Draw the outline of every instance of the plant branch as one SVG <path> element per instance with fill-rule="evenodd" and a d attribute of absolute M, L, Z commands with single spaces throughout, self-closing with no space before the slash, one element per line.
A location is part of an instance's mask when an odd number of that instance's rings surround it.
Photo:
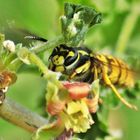
<path fill-rule="evenodd" d="M 27 109 L 19 104 L 8 98 L 9 99 L 5 99 L 2 105 L 0 105 L 0 117 L 1 117 L 9 122 L 10 122 L 31 132 L 35 132 L 37 129 L 43 125 L 48 123 L 48 120 L 35 113 L 34 113 L 28 109 Z"/>

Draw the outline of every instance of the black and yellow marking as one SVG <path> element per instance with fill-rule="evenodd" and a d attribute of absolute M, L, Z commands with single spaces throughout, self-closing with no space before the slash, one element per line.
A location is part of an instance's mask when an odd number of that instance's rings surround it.
<path fill-rule="evenodd" d="M 50 61 L 49 68 L 54 71 L 59 71 L 69 76 L 69 79 L 73 79 L 73 80 L 86 82 L 91 83 L 96 79 L 100 79 L 101 83 L 102 83 L 108 86 L 113 90 L 116 95 L 124 104 L 130 108 L 135 109 L 137 109 L 136 106 L 132 105 L 125 100 L 118 92 L 114 85 L 129 86 L 133 86 L 134 84 L 134 80 L 132 71 L 128 68 L 127 64 L 126 64 L 121 60 L 108 55 L 109 56 L 99 54 L 95 54 L 90 50 L 84 47 L 68 47 L 65 45 L 61 45 L 57 47 L 56 47 L 52 53 L 50 57 Z"/>

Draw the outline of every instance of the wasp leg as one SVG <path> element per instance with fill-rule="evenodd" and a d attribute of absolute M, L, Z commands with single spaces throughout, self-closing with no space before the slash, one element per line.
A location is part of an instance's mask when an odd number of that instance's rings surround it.
<path fill-rule="evenodd" d="M 106 84 L 113 90 L 115 94 L 122 102 L 124 104 L 128 107 L 135 110 L 138 110 L 136 106 L 131 104 L 124 99 L 119 93 L 116 88 L 111 82 L 106 72 L 105 71 L 104 69 L 103 71 L 103 79 L 105 83 Z"/>
<path fill-rule="evenodd" d="M 92 70 L 92 71 L 94 74 L 94 80 L 96 80 L 100 77 L 98 77 L 98 72 L 96 67 L 95 66 Z M 103 100 L 100 98 L 99 97 L 98 102 L 99 104 L 103 104 Z"/>
<path fill-rule="evenodd" d="M 94 72 L 94 80 L 97 80 L 98 79 L 98 75 L 97 68 L 95 66 L 92 71 Z"/>

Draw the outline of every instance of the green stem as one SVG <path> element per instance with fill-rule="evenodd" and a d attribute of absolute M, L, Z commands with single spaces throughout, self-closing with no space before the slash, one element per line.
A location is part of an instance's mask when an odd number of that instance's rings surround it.
<path fill-rule="evenodd" d="M 26 48 L 21 48 L 18 52 L 18 56 L 20 60 L 27 64 L 31 64 L 29 63 L 34 64 L 41 70 L 42 73 L 46 75 L 47 73 L 48 75 L 48 71 L 49 71 L 47 67 L 46 66 L 42 61 L 37 55 Z"/>
<path fill-rule="evenodd" d="M 13 60 L 12 63 L 9 64 L 8 67 L 10 70 L 17 72 L 22 65 L 24 63 L 18 58 L 17 58 Z"/>
<path fill-rule="evenodd" d="M 10 53 L 6 56 L 8 57 L 4 57 L 6 58 L 4 62 L 4 65 L 7 66 L 17 57 L 15 53 Z"/>
<path fill-rule="evenodd" d="M 38 65 L 38 67 L 41 71 L 43 74 L 49 73 L 48 72 L 48 68 L 47 67 L 37 55 L 31 52 L 30 51 L 28 57 L 31 62 L 32 63 L 36 65 L 37 67 Z"/>
<path fill-rule="evenodd" d="M 5 36 L 4 35 L 0 33 L 0 54 L 2 54 L 2 52 L 3 44 L 2 44 L 5 39 Z M 0 57 L 1 57 L 1 56 L 0 55 Z"/>
<path fill-rule="evenodd" d="M 138 18 L 140 14 L 138 7 L 140 6 L 140 4 L 136 3 L 134 4 L 133 5 L 131 11 L 127 17 L 126 18 L 123 24 L 120 35 L 119 36 L 117 43 L 116 50 L 118 53 L 122 53 L 124 52 L 128 42 L 131 36 L 133 31 Z"/>
<path fill-rule="evenodd" d="M 43 45 L 36 47 L 32 48 L 31 51 L 37 53 L 48 50 L 48 49 L 53 48 L 63 43 L 64 43 L 64 39 L 62 35 L 60 36 L 59 36 L 56 38 L 47 42 L 43 43 Z"/>

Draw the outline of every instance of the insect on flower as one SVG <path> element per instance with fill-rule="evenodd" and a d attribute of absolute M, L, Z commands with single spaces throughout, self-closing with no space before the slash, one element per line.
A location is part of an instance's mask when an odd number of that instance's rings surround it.
<path fill-rule="evenodd" d="M 85 47 L 71 47 L 64 45 L 66 44 L 62 44 L 56 47 L 55 47 L 50 57 L 49 58 L 49 69 L 56 72 L 60 72 L 63 74 L 68 75 L 70 81 L 71 79 L 75 81 L 91 83 L 95 80 L 100 79 L 100 83 L 110 87 L 115 94 L 121 101 L 124 104 L 128 107 L 132 109 L 137 110 L 136 106 L 131 104 L 124 99 L 120 94 L 116 88 L 115 85 L 129 87 L 133 87 L 135 83 L 134 82 L 134 74 L 135 72 L 129 68 L 127 64 L 120 59 L 114 57 L 110 55 L 106 55 L 98 54 L 93 52 L 89 49 Z M 48 41 L 44 39 L 36 38 L 32 37 L 33 40 L 46 41 Z"/>
<path fill-rule="evenodd" d="M 72 79 L 76 81 L 80 81 L 90 83 L 97 79 L 100 79 L 100 83 L 105 85 L 111 88 L 117 97 L 129 108 L 137 110 L 137 107 L 131 104 L 124 99 L 119 93 L 115 86 L 116 85 L 129 87 L 133 87 L 134 85 L 134 72 L 128 67 L 126 63 L 125 63 L 121 60 L 109 55 L 104 55 L 93 53 L 92 51 L 85 47 L 69 47 L 65 45 L 62 44 L 54 49 L 49 59 L 50 65 L 49 63 L 49 68 L 53 71 L 55 71 L 60 72 L 69 76 L 69 79 Z"/>

